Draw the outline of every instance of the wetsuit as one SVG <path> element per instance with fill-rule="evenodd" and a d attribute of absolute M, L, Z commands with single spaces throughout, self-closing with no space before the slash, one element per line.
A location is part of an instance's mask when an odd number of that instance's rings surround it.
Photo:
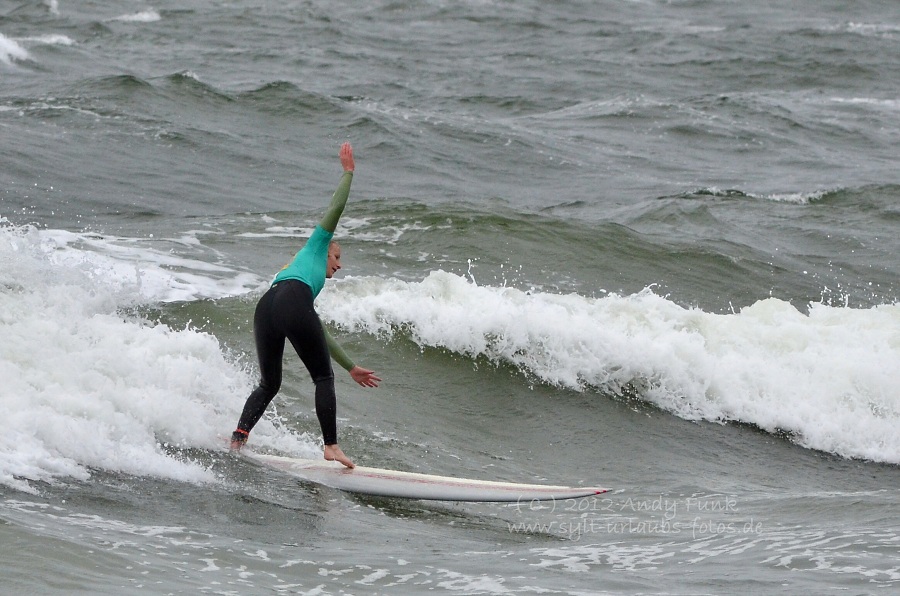
<path fill-rule="evenodd" d="M 346 370 L 351 370 L 355 365 L 325 330 L 314 308 L 314 301 L 325 284 L 328 249 L 339 219 L 349 196 L 353 173 L 345 172 L 324 217 L 307 242 L 290 263 L 276 275 L 271 287 L 258 302 L 254 317 L 254 334 L 261 375 L 260 383 L 247 400 L 232 440 L 244 440 L 263 414 L 267 406 L 278 392 L 282 381 L 282 364 L 285 340 L 289 341 L 308 370 L 315 385 L 315 406 L 325 445 L 337 444 L 334 376 L 329 357 L 333 357 Z"/>

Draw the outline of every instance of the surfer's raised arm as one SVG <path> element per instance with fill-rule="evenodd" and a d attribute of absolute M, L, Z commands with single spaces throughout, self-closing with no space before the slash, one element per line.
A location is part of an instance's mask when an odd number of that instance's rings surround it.
<path fill-rule="evenodd" d="M 352 148 L 350 142 L 344 142 L 340 148 L 339 155 L 344 173 L 334 194 L 330 205 L 319 225 L 330 233 L 334 232 L 348 200 L 355 164 Z M 377 387 L 381 379 L 375 375 L 374 371 L 355 365 L 327 330 L 323 328 L 331 357 L 336 362 L 349 373 L 355 382 L 362 386 L 369 387 Z M 330 278 L 340 267 L 340 248 L 336 241 L 332 241 L 329 247 L 326 276 Z"/>
<path fill-rule="evenodd" d="M 341 147 L 339 154 L 340 160 L 344 170 L 344 174 L 341 179 L 337 188 L 332 197 L 331 204 L 322 219 L 319 225 L 328 232 L 334 233 L 347 202 L 349 196 L 355 165 L 352 148 L 349 142 L 344 142 Z"/>

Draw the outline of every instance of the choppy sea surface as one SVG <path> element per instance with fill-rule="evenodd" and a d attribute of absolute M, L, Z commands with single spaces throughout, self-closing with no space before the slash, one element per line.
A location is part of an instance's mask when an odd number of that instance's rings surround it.
<path fill-rule="evenodd" d="M 0 0 L 0 571 L 10 593 L 173 594 L 574 594 L 895 593 L 900 587 L 900 110 L 900 4 L 888 1 L 437 1 L 34 1 Z M 351 199 L 338 230 L 345 266 L 317 300 L 319 313 L 354 360 L 385 378 L 379 389 L 362 389 L 337 370 L 341 446 L 359 464 L 482 479 L 608 486 L 610 493 L 591 499 L 550 503 L 464 504 L 359 497 L 308 484 L 228 454 L 224 446 L 257 375 L 251 321 L 256 299 L 311 232 L 341 175 L 336 149 L 346 139 L 354 144 L 357 167 Z M 308 374 L 289 353 L 284 386 L 250 440 L 254 450 L 318 458 L 320 441 Z"/>

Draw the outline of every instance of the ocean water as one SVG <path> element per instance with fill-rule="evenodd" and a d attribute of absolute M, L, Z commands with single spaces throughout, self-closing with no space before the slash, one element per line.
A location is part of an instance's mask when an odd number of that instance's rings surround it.
<path fill-rule="evenodd" d="M 895 593 L 900 582 L 900 211 L 900 61 L 900 5 L 894 2 L 733 2 L 709 0 L 268 2 L 261 0 L 0 2 L 0 410 L 0 572 L 9 593 L 203 594 L 568 594 Z M 357 164 L 351 199 L 338 230 L 345 267 L 317 299 L 319 313 L 354 360 L 385 378 L 379 389 L 361 389 L 337 371 L 340 445 L 357 463 L 419 472 L 512 481 L 606 486 L 611 492 L 596 498 L 550 503 L 464 504 L 359 497 L 299 481 L 228 454 L 224 446 L 257 375 L 251 321 L 255 301 L 312 230 L 341 174 L 336 150 L 345 139 L 353 142 Z M 253 449 L 318 458 L 320 441 L 308 374 L 290 354 L 282 391 L 251 436 Z"/>

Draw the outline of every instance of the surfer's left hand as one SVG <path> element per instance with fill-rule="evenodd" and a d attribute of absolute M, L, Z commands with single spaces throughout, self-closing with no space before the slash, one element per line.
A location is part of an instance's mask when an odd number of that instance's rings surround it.
<path fill-rule="evenodd" d="M 374 371 L 363 368 L 359 366 L 354 366 L 349 372 L 354 381 L 360 385 L 366 387 L 378 387 L 378 383 L 382 380 L 374 374 Z"/>

